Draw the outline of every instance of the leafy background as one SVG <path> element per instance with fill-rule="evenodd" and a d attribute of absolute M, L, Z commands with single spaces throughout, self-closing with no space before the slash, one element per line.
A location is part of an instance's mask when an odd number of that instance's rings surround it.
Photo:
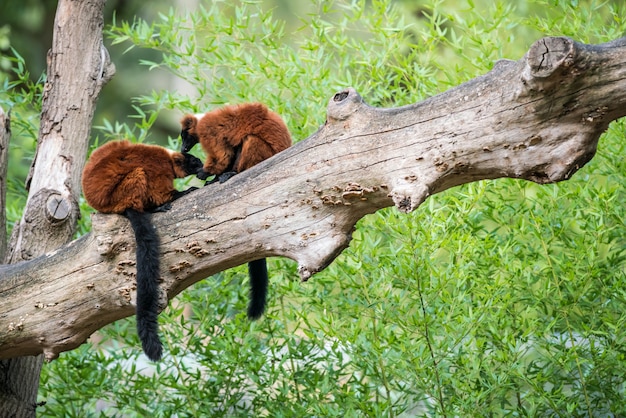
<path fill-rule="evenodd" d="M 133 317 L 105 326 L 86 344 L 44 367 L 40 386 L 41 416 L 326 416 L 626 416 L 626 329 L 625 120 L 612 123 L 600 141 L 597 156 L 568 182 L 545 186 L 509 179 L 471 183 L 431 197 L 412 214 L 401 214 L 391 207 L 360 220 L 350 246 L 329 268 L 300 284 L 293 260 L 270 258 L 271 287 L 268 313 L 257 323 L 246 320 L 247 272 L 245 265 L 203 280 L 179 295 L 159 317 L 167 352 L 163 362 L 151 365 L 141 353 Z M 93 125 L 93 145 L 120 136 L 177 147 L 177 119 L 185 112 L 202 112 L 227 103 L 260 100 L 284 117 L 296 141 L 308 137 L 324 122 L 327 98 L 346 86 L 354 86 L 371 105 L 389 107 L 417 102 L 487 72 L 499 58 L 520 59 L 532 43 L 543 36 L 569 36 L 583 43 L 601 43 L 626 35 L 626 5 L 621 1 L 428 1 L 352 0 L 292 2 L 208 0 L 142 8 L 116 3 L 107 12 L 107 40 L 119 73 L 106 89 Z M 0 46 L 5 52 L 0 62 L 0 105 L 12 110 L 14 134 L 11 152 L 8 214 L 11 222 L 19 218 L 26 194 L 22 184 L 35 146 L 42 79 L 0 21 Z M 89 209 L 85 204 L 79 235 L 89 231 Z"/>

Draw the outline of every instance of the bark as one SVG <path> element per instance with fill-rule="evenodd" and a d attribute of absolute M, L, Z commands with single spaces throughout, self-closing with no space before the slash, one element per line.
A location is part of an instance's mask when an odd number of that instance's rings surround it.
<path fill-rule="evenodd" d="M 170 212 L 152 215 L 161 239 L 162 307 L 180 291 L 207 276 L 260 257 L 281 256 L 297 260 L 303 281 L 327 266 L 349 244 L 354 225 L 362 216 L 393 205 L 405 213 L 416 209 L 429 195 L 472 181 L 505 177 L 524 179 L 543 184 L 566 180 L 594 156 L 599 137 L 611 121 L 626 115 L 626 38 L 602 45 L 584 45 L 565 38 L 548 38 L 537 41 L 520 61 L 499 61 L 491 72 L 415 105 L 386 109 L 368 106 L 353 88 L 335 94 L 329 101 L 326 124 L 316 133 L 287 150 L 220 185 L 215 184 L 192 193 L 175 202 Z M 48 360 L 83 343 L 91 333 L 114 320 L 134 314 L 135 291 L 134 240 L 128 221 L 119 215 L 92 215 L 93 232 L 43 257 L 5 268 L 0 283 L 0 358 L 43 353 Z"/>
<path fill-rule="evenodd" d="M 1 107 L 0 110 L 0 260 L 4 260 L 7 246 L 7 242 L 6 238 L 7 234 L 6 223 L 6 184 L 8 168 L 8 150 L 11 131 L 10 130 L 10 118 Z"/>
<path fill-rule="evenodd" d="M 48 55 L 47 80 L 45 84 L 40 127 L 36 153 L 27 182 L 29 193 L 23 217 L 14 227 L 6 256 L 7 263 L 16 263 L 34 258 L 51 251 L 70 241 L 75 231 L 79 213 L 80 177 L 86 157 L 91 123 L 97 98 L 103 85 L 112 77 L 114 70 L 102 41 L 103 17 L 102 12 L 105 0 L 83 1 L 59 0 L 54 25 L 53 45 Z M 17 357 L 38 353 L 15 352 L 12 359 L 0 362 L 0 408 L 6 416 L 26 417 L 35 416 L 35 407 L 42 357 Z M 29 272 L 28 275 L 42 277 L 44 272 Z"/>

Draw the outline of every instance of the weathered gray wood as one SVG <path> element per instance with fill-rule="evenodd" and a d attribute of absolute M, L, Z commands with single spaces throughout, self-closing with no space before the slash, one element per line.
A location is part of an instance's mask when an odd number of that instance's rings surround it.
<path fill-rule="evenodd" d="M 52 47 L 48 55 L 47 81 L 45 85 L 37 150 L 27 182 L 29 193 L 22 220 L 14 226 L 6 257 L 8 264 L 34 258 L 57 248 L 71 240 L 74 233 L 79 212 L 80 177 L 86 158 L 91 122 L 98 96 L 103 85 L 113 76 L 114 68 L 103 45 L 102 37 L 104 0 L 88 1 L 59 0 L 55 17 Z M 42 353 L 41 350 L 18 350 L 2 358 L 15 357 L 0 362 L 0 408 L 3 416 L 34 417 L 36 399 L 42 361 L 41 357 L 19 357 Z M 21 283 L 39 283 L 42 289 L 23 288 L 21 294 L 9 288 L 3 295 L 10 318 L 5 315 L 1 333 L 6 336 L 20 334 L 20 320 L 27 324 L 36 316 L 37 308 L 29 299 L 31 290 L 38 294 L 40 290 L 49 291 L 46 271 L 33 270 L 24 272 L 19 279 L 0 272 L 1 281 L 6 284 Z M 37 344 L 41 345 L 45 336 L 38 332 Z M 71 286 L 68 282 L 65 291 L 71 293 Z M 50 331 L 56 325 L 49 323 Z"/>
<path fill-rule="evenodd" d="M 8 163 L 8 150 L 11 131 L 10 130 L 10 118 L 8 114 L 7 115 L 1 107 L 0 109 L 0 260 L 4 260 L 7 246 L 6 233 L 7 235 L 6 222 L 6 194 Z"/>
<path fill-rule="evenodd" d="M 203 188 L 180 199 L 168 213 L 154 214 L 153 220 L 161 236 L 163 304 L 194 282 L 217 272 L 261 257 L 280 256 L 297 260 L 301 277 L 305 280 L 328 265 L 348 245 L 354 225 L 364 215 L 392 205 L 405 212 L 414 210 L 430 195 L 470 181 L 510 177 L 545 183 L 566 180 L 594 156 L 598 139 L 611 121 L 626 115 L 626 38 L 604 45 L 583 45 L 564 38 L 545 38 L 535 43 L 521 61 L 499 61 L 491 72 L 423 102 L 399 108 L 382 109 L 368 106 L 352 88 L 333 95 L 328 104 L 326 124 L 317 132 L 282 153 L 224 183 Z M 92 233 L 48 255 L 1 272 L 0 357 L 42 353 L 49 359 L 82 343 L 94 331 L 110 321 L 134 314 L 134 241 L 128 221 L 119 215 L 94 215 Z"/>
<path fill-rule="evenodd" d="M 52 48 L 48 54 L 47 80 L 45 84 L 38 144 L 27 182 L 29 194 L 22 220 L 13 231 L 9 247 L 8 262 L 27 260 L 66 243 L 73 235 L 79 213 L 78 200 L 80 193 L 80 178 L 87 154 L 92 117 L 101 88 L 113 76 L 115 69 L 103 45 L 102 34 L 103 22 L 102 9 L 105 1 L 84 2 L 60 1 L 55 16 L 55 28 Z M 62 218 L 59 211 L 53 211 L 59 205 L 66 209 Z M 54 199 L 57 205 L 47 204 Z"/>

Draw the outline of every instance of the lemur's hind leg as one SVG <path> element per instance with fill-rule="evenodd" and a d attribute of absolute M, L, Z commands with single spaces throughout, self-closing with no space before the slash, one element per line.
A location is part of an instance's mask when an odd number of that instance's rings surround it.
<path fill-rule="evenodd" d="M 233 170 L 239 163 L 241 159 L 242 151 L 242 146 L 240 145 L 234 148 L 234 157 L 226 171 L 218 175 L 213 179 L 204 185 L 212 184 L 216 182 L 223 183 L 238 173 L 238 171 Z"/>
<path fill-rule="evenodd" d="M 259 163 L 275 154 L 270 145 L 266 141 L 259 137 L 251 134 L 246 136 L 246 137 L 242 143 L 242 147 L 240 153 L 240 157 L 235 163 L 233 168 L 235 172 L 239 173 Z"/>

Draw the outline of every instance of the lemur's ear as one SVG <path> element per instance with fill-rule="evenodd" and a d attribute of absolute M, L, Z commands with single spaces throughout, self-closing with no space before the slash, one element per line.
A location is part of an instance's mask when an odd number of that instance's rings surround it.
<path fill-rule="evenodd" d="M 180 124 L 181 122 L 182 131 L 188 131 L 194 128 L 197 124 L 197 118 L 193 115 L 187 114 L 181 119 Z"/>

